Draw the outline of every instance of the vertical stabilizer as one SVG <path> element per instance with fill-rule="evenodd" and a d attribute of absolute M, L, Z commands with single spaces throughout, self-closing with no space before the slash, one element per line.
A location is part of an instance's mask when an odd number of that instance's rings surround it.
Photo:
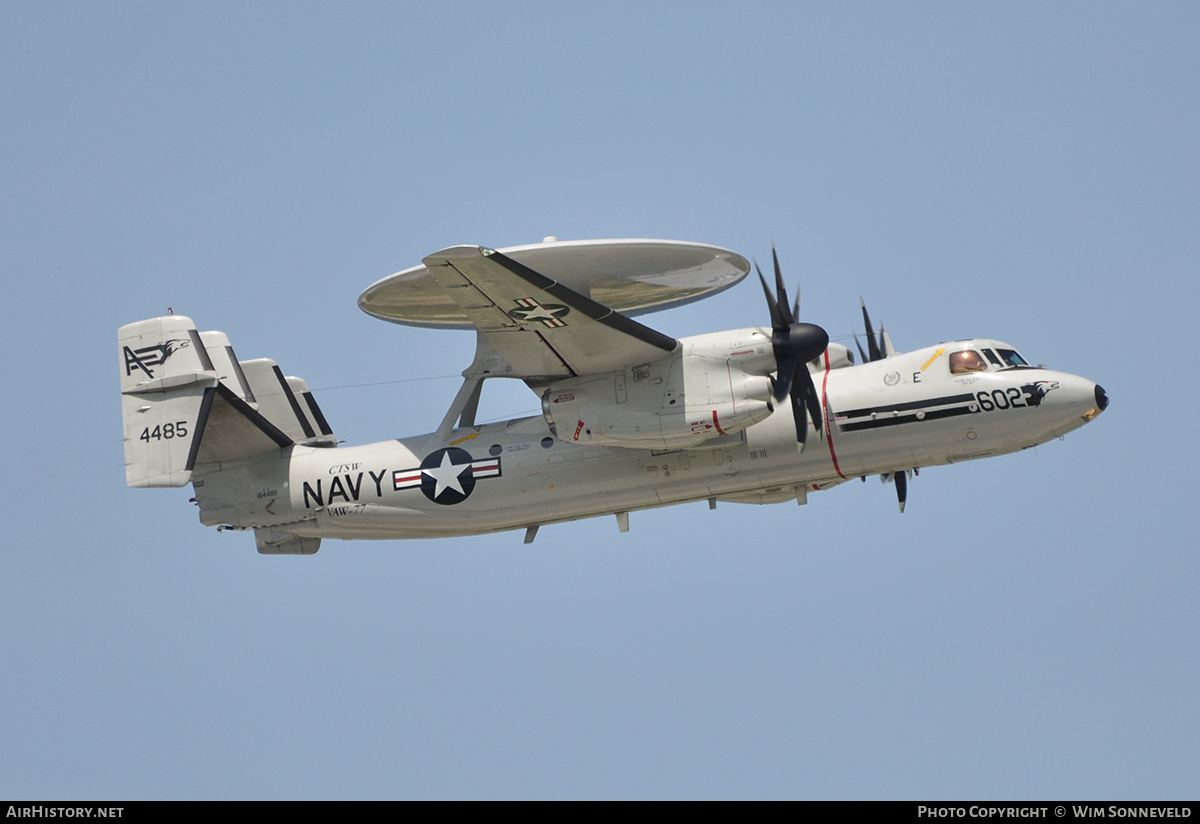
<path fill-rule="evenodd" d="M 309 427 L 316 433 L 313 438 L 305 442 L 307 445 L 320 446 L 336 446 L 336 438 L 315 399 L 306 381 L 294 376 L 287 376 L 286 381 L 297 400 L 302 413 L 309 423 Z"/>
<path fill-rule="evenodd" d="M 225 333 L 217 331 L 200 332 L 200 338 L 217 374 L 219 379 L 241 399 L 253 408 L 257 408 L 256 400 L 238 361 L 228 337 Z"/>
<path fill-rule="evenodd" d="M 169 315 L 122 326 L 118 335 L 127 485 L 133 487 L 178 487 L 189 483 L 212 394 L 219 381 L 211 361 L 193 322 L 185 316 Z"/>
<path fill-rule="evenodd" d="M 306 382 L 298 378 L 286 378 L 277 363 L 268 358 L 240 361 L 240 367 L 257 402 L 259 412 L 297 443 L 313 446 L 336 446 L 336 441 Z"/>

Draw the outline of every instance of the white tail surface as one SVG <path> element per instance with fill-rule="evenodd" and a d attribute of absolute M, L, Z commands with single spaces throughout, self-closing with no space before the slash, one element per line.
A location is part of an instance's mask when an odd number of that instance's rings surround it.
<path fill-rule="evenodd" d="M 127 485 L 133 487 L 178 487 L 187 484 L 190 480 L 204 423 L 204 396 L 218 385 L 219 379 L 193 322 L 187 317 L 170 315 L 122 326 L 118 332 Z"/>
<path fill-rule="evenodd" d="M 258 411 L 297 443 L 315 446 L 331 446 L 336 444 L 336 440 L 308 387 L 306 382 L 298 378 L 285 376 L 275 361 L 268 358 L 241 361 L 240 367 L 257 402 Z"/>
<path fill-rule="evenodd" d="M 239 362 L 226 334 L 215 331 L 199 333 L 189 317 L 171 315 L 126 325 L 119 330 L 119 342 L 127 485 L 134 487 L 176 487 L 188 484 L 195 466 L 231 462 L 285 449 L 296 443 L 313 446 L 336 446 L 336 440 L 304 380 L 285 377 L 272 359 Z"/>
<path fill-rule="evenodd" d="M 220 380 L 225 384 L 240 398 L 253 408 L 257 409 L 256 400 L 238 361 L 226 333 L 217 331 L 200 332 L 201 340 Z"/>

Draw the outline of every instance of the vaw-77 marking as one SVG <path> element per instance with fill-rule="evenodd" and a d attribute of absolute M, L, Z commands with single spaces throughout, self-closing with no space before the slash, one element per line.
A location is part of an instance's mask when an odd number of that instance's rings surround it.
<path fill-rule="evenodd" d="M 304 381 L 285 376 L 273 360 L 239 361 L 223 332 L 199 332 L 190 319 L 173 314 L 121 327 L 119 341 L 127 484 L 136 487 L 193 486 L 202 524 L 254 532 L 260 553 L 312 554 L 323 538 L 378 539 L 454 536 L 523 529 L 529 543 L 543 524 L 613 514 L 624 533 L 630 511 L 690 501 L 764 503 L 798 500 L 852 478 L 878 474 L 894 481 L 903 512 L 909 473 L 924 467 L 1013 452 L 1062 436 L 1095 418 L 1109 403 L 1104 390 L 1088 379 L 1029 365 L 1013 346 L 989 339 L 961 340 L 898 354 L 886 332 L 874 333 L 864 306 L 867 348 L 858 347 L 862 363 L 818 326 L 798 321 L 799 301 L 790 304 L 776 257 L 774 291 L 760 276 L 772 324 L 674 339 L 631 319 L 633 315 L 702 298 L 739 282 L 751 268 L 736 252 L 699 244 L 643 240 L 547 242 L 497 251 L 479 246 L 449 247 L 365 290 L 358 303 L 368 313 L 393 322 L 442 328 L 475 328 L 478 348 L 460 389 L 436 432 L 357 447 L 341 446 Z M 475 422 L 482 383 L 490 378 L 520 378 L 541 399 L 542 415 L 482 425 Z"/>

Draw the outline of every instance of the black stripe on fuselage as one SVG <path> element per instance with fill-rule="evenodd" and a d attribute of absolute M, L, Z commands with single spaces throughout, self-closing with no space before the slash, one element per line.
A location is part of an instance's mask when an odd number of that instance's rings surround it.
<path fill-rule="evenodd" d="M 896 404 L 841 411 L 837 412 L 838 416 L 852 417 L 854 418 L 868 416 L 874 413 L 880 415 L 911 410 L 924 409 L 955 404 L 974 402 L 975 396 L 970 393 L 960 394 L 960 395 L 932 398 Z"/>
<path fill-rule="evenodd" d="M 974 413 L 967 405 L 942 409 L 927 411 L 924 417 L 919 419 L 915 414 L 910 414 L 891 416 L 839 424 L 838 428 L 844 432 L 878 428 L 922 421 L 933 420 Z"/>

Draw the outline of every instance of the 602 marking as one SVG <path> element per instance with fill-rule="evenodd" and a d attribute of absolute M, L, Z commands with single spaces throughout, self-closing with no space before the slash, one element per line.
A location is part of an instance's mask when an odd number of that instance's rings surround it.
<path fill-rule="evenodd" d="M 981 410 L 986 411 L 1001 410 L 1010 408 L 1027 406 L 1020 389 L 1011 387 L 1006 390 L 998 389 L 990 391 L 978 391 L 975 396 Z"/>
<path fill-rule="evenodd" d="M 1018 387 L 1011 387 L 987 391 L 979 391 L 975 395 L 979 410 L 987 412 L 1012 408 L 1039 406 L 1048 392 L 1059 388 L 1059 381 L 1039 381 Z"/>

